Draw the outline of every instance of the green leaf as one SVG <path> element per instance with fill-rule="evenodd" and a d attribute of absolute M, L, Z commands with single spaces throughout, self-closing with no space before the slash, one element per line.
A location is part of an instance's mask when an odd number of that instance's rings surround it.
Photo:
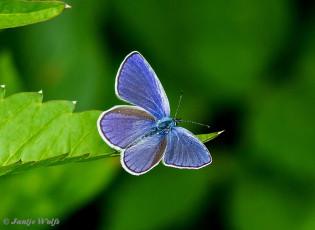
<path fill-rule="evenodd" d="M 225 131 L 223 130 L 224 131 L 220 131 L 207 134 L 203 134 L 195 135 L 204 143 L 205 143 L 211 140 L 212 140 Z"/>
<path fill-rule="evenodd" d="M 42 92 L 34 93 L 21 93 L 15 94 L 4 99 L 5 88 L 2 84 L 0 89 L 0 175 L 25 171 L 43 166 L 48 166 L 65 164 L 75 162 L 82 162 L 96 160 L 109 157 L 119 156 L 119 153 L 109 147 L 102 139 L 99 135 L 96 124 L 97 119 L 102 111 L 87 111 L 79 113 L 72 113 L 75 107 L 75 103 L 68 101 L 51 101 L 42 103 Z M 207 134 L 197 135 L 200 140 L 204 142 L 210 141 L 223 131 Z"/>
<path fill-rule="evenodd" d="M 65 8 L 72 8 L 66 4 L 62 2 L 54 1 L 29 1 L 7 0 L 2 0 L 0 3 L 0 29 L 22 26 L 39 22 L 48 20 L 62 13 Z"/>
<path fill-rule="evenodd" d="M 114 150 L 109 147 L 101 138 L 98 133 L 96 123 L 98 117 L 102 111 L 88 111 L 80 113 L 72 113 L 75 106 L 73 102 L 67 101 L 50 101 L 42 104 L 42 93 L 19 93 L 3 99 L 5 89 L 3 85 L 0 90 L 0 175 L 32 169 L 41 166 L 57 165 L 79 161 L 98 159 L 113 156 Z"/>

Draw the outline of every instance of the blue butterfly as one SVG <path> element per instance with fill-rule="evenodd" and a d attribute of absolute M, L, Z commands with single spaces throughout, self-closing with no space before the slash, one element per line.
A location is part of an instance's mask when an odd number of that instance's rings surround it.
<path fill-rule="evenodd" d="M 170 108 L 168 99 L 164 90 L 157 76 L 149 64 L 139 52 L 132 52 L 125 58 L 120 67 L 117 74 L 115 88 L 116 94 L 120 99 L 137 106 L 122 105 L 116 106 L 102 113 L 97 122 L 98 130 L 101 136 L 108 145 L 117 150 L 121 151 L 121 164 L 126 171 L 134 175 L 140 175 L 146 173 L 158 164 L 162 160 L 164 165 L 177 168 L 198 169 L 210 164 L 212 160 L 209 152 L 205 145 L 194 135 L 189 131 L 177 125 L 180 120 L 174 118 L 170 118 Z"/>

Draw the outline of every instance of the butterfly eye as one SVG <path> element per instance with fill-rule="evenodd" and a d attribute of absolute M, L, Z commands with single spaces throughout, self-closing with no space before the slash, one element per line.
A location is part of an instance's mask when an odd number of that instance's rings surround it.
<path fill-rule="evenodd" d="M 178 118 L 174 118 L 173 120 L 175 124 L 176 127 L 180 122 L 182 118 L 176 119 Z"/>

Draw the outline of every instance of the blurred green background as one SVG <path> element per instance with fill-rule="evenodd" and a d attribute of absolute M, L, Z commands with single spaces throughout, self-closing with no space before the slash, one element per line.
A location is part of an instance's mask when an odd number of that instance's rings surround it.
<path fill-rule="evenodd" d="M 106 110 L 115 105 L 124 103 L 116 98 L 114 91 L 115 76 L 120 64 L 128 53 L 137 49 L 147 59 L 159 77 L 167 93 L 174 114 L 180 91 L 185 90 L 179 114 L 182 118 L 209 124 L 212 130 L 189 124 L 181 124 L 196 134 L 222 130 L 227 131 L 207 145 L 213 157 L 213 163 L 208 167 L 198 170 L 180 170 L 159 165 L 147 174 L 137 177 L 127 174 L 120 165 L 119 158 L 104 159 L 93 162 L 43 168 L 24 173 L 0 177 L 0 229 L 14 228 L 18 226 L 6 226 L 1 222 L 5 218 L 58 218 L 60 223 L 55 229 L 83 228 L 88 229 L 154 229 L 199 229 L 207 226 L 212 229 L 240 229 L 244 230 L 261 229 L 315 229 L 315 128 L 315 14 L 314 1 L 283 0 L 173 1 L 96 0 L 92 1 L 69 0 L 72 9 L 49 21 L 28 26 L 0 31 L 0 84 L 6 84 L 7 95 L 21 91 L 44 91 L 44 100 L 68 99 L 78 101 L 76 111 L 96 109 Z M 32 225 L 31 229 L 51 229 L 46 225 Z"/>

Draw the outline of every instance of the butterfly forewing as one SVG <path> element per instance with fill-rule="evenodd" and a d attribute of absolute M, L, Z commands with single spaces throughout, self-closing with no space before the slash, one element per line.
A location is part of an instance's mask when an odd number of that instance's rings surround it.
<path fill-rule="evenodd" d="M 122 99 L 128 102 L 141 107 L 159 119 L 170 116 L 170 109 L 168 99 L 162 86 L 159 80 L 153 70 L 145 59 L 137 52 L 133 52 L 127 56 L 124 61 L 121 65 L 116 78 L 116 94 Z"/>
<path fill-rule="evenodd" d="M 132 143 L 140 137 L 150 132 L 156 125 L 156 118 L 149 113 L 142 109 L 136 106 L 129 106 L 126 105 L 122 106 L 116 106 L 109 110 L 104 112 L 99 118 L 98 125 L 99 132 L 105 141 L 112 147 L 116 149 L 123 149 Z"/>

